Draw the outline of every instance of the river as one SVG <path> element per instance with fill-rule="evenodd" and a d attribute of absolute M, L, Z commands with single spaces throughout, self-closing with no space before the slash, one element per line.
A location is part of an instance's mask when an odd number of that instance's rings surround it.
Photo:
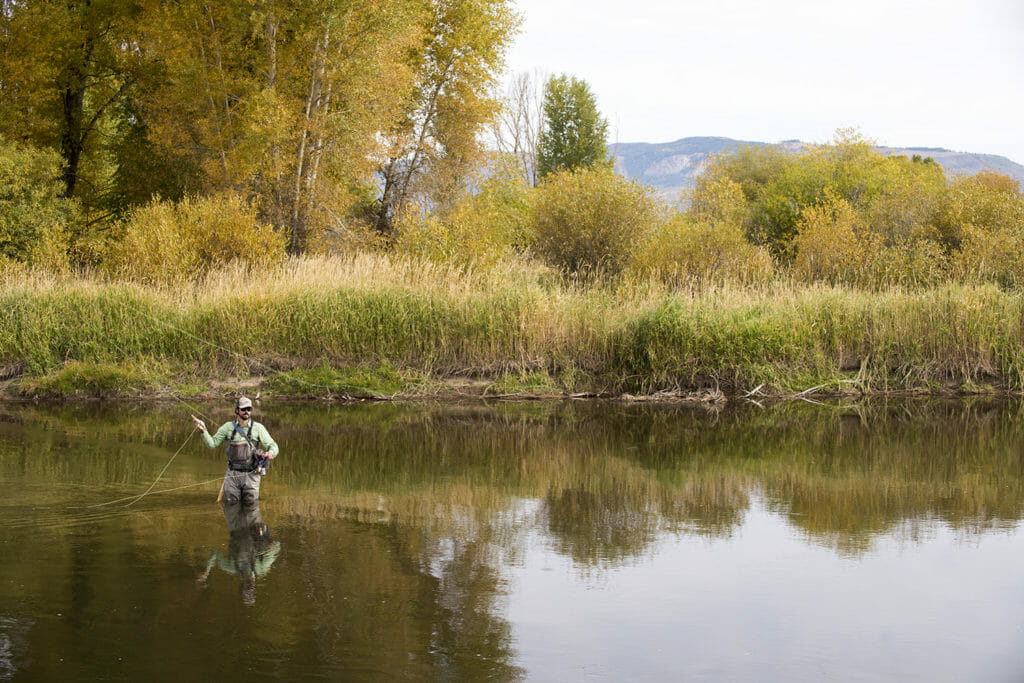
<path fill-rule="evenodd" d="M 0 406 L 0 680 L 181 680 L 227 678 L 290 680 L 1017 681 L 1024 679 L 1024 405 L 1018 400 L 877 399 L 857 402 L 701 405 L 583 402 L 284 404 L 264 401 L 255 412 L 281 445 L 255 508 L 215 503 L 224 453 L 203 447 L 181 402 Z M 195 405 L 212 426 L 229 419 L 231 403 Z"/>

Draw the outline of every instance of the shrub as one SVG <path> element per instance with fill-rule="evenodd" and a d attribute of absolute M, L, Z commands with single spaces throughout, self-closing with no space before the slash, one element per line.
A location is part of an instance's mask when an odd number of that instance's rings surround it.
<path fill-rule="evenodd" d="M 123 223 L 115 229 L 117 239 L 109 246 L 104 265 L 111 274 L 151 283 L 188 279 L 204 274 L 217 265 L 237 261 L 260 268 L 282 261 L 285 256 L 285 238 L 270 227 L 257 222 L 255 208 L 237 196 L 222 195 L 199 198 L 187 198 L 179 202 L 163 202 L 158 200 L 132 211 Z"/>
<path fill-rule="evenodd" d="M 534 190 L 530 208 L 529 221 L 534 247 L 543 260 L 569 274 L 603 272 L 614 276 L 627 264 L 636 248 L 657 217 L 657 202 L 652 192 L 646 187 L 617 175 L 610 168 L 596 167 L 574 171 L 563 171 L 551 174 Z"/>
<path fill-rule="evenodd" d="M 119 397 L 138 394 L 154 387 L 154 381 L 151 375 L 134 363 L 114 364 L 110 363 L 70 361 L 52 372 L 38 378 L 23 379 L 18 391 L 23 395 L 52 399 L 73 396 L 102 398 Z"/>
<path fill-rule="evenodd" d="M 463 197 L 448 210 L 439 214 L 427 214 L 415 206 L 400 215 L 396 222 L 395 248 L 398 252 L 427 258 L 436 262 L 475 263 L 492 263 L 516 248 L 522 248 L 526 241 L 525 229 L 528 206 L 528 188 L 515 170 L 502 166 L 496 173 L 481 181 L 478 191 Z"/>
<path fill-rule="evenodd" d="M 59 177 L 60 158 L 56 153 L 17 145 L 0 139 L 0 256 L 13 260 L 53 268 L 60 268 L 66 266 L 72 225 L 77 217 L 77 205 L 72 201 L 61 198 L 63 187 Z"/>
<path fill-rule="evenodd" d="M 875 199 L 859 211 L 865 227 L 882 236 L 888 246 L 920 235 L 931 222 L 946 189 L 946 181 L 943 169 L 931 159 L 910 161 L 905 157 L 890 157 L 879 170 L 885 174 L 885 181 Z"/>
<path fill-rule="evenodd" d="M 960 230 L 960 248 L 951 256 L 953 277 L 962 282 L 978 282 L 991 281 L 1006 287 L 1019 287 L 1024 284 L 1024 241 L 1020 231 L 1008 228 L 987 229 L 969 224 Z"/>
<path fill-rule="evenodd" d="M 633 265 L 640 274 L 653 275 L 672 287 L 693 283 L 702 284 L 717 282 L 758 283 L 767 281 L 772 276 L 773 262 L 767 250 L 752 244 L 745 238 L 745 227 L 748 211 L 740 185 L 723 176 L 702 179 L 689 198 L 689 211 L 685 214 L 673 213 L 658 225 L 635 258 Z"/>
<path fill-rule="evenodd" d="M 969 233 L 975 241 L 983 236 L 979 231 L 1005 235 L 1024 232 L 1024 197 L 1017 182 L 1008 176 L 988 171 L 983 171 L 973 176 L 959 177 L 954 180 L 945 193 L 934 221 L 934 226 L 939 238 L 948 249 L 956 251 Z"/>
<path fill-rule="evenodd" d="M 703 199 L 706 183 L 725 177 L 737 183 L 741 189 L 749 212 L 744 219 L 748 238 L 767 247 L 783 261 L 790 262 L 796 255 L 795 243 L 803 212 L 834 197 L 843 199 L 858 214 L 858 222 L 864 230 L 881 236 L 887 246 L 906 241 L 911 234 L 929 222 L 945 183 L 943 170 L 931 160 L 908 160 L 903 157 L 889 157 L 872 148 L 873 144 L 852 130 L 838 130 L 833 144 L 807 147 L 789 152 L 780 149 L 748 147 L 711 159 L 705 181 L 698 182 L 695 202 Z"/>
<path fill-rule="evenodd" d="M 747 203 L 742 186 L 719 171 L 699 177 L 696 183 L 694 189 L 683 197 L 689 207 L 689 214 L 700 221 L 729 225 L 742 231 L 750 220 L 750 208 Z"/>
<path fill-rule="evenodd" d="M 934 283 L 944 276 L 944 255 L 939 245 L 917 233 L 904 237 L 896 237 L 888 244 L 882 235 L 869 228 L 846 200 L 829 193 L 824 201 L 803 210 L 797 225 L 797 235 L 794 241 L 795 253 L 791 271 L 797 279 L 807 282 L 820 281 L 871 288 L 878 288 L 892 284 L 915 285 Z"/>
<path fill-rule="evenodd" d="M 805 281 L 825 281 L 831 283 L 858 283 L 873 280 L 875 255 L 882 246 L 881 238 L 866 231 L 857 222 L 857 216 L 852 206 L 846 200 L 833 195 L 820 204 L 808 207 L 803 210 L 797 223 L 797 233 L 794 240 L 795 256 L 792 266 L 792 273 L 799 279 Z"/>

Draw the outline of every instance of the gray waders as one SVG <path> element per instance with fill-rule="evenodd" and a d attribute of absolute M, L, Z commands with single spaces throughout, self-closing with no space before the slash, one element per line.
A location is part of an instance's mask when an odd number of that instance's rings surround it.
<path fill-rule="evenodd" d="M 223 491 L 224 500 L 228 502 L 250 502 L 258 500 L 261 477 L 254 469 L 254 460 L 255 448 L 249 439 L 253 424 L 249 422 L 249 434 L 243 434 L 246 440 L 237 442 L 232 440 L 236 432 L 242 434 L 237 423 L 227 444 L 227 451 L 228 465 L 224 480 Z"/>

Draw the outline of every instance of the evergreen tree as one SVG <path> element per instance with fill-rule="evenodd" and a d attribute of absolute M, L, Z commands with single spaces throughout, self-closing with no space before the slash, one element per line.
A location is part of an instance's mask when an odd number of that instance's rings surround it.
<path fill-rule="evenodd" d="M 598 110 L 595 98 L 586 81 L 562 74 L 549 79 L 545 86 L 543 109 L 545 119 L 538 149 L 538 169 L 540 177 L 559 170 L 569 170 L 607 164 L 608 152 L 606 142 L 608 123 Z"/>

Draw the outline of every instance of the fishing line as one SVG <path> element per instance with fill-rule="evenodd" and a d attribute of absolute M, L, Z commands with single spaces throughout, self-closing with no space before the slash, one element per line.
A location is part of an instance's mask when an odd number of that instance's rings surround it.
<path fill-rule="evenodd" d="M 201 417 L 205 418 L 207 420 L 211 420 L 208 416 L 195 406 L 188 403 L 175 394 L 174 390 L 169 390 L 170 395 L 181 403 L 181 404 L 190 409 L 190 414 L 193 412 Z"/>
<path fill-rule="evenodd" d="M 217 478 L 208 480 L 202 482 L 149 492 L 136 496 L 129 496 L 95 505 L 85 506 L 72 506 L 72 509 L 90 509 L 114 504 L 128 500 L 134 499 L 138 500 L 147 495 L 153 495 L 175 491 L 190 488 L 207 485 L 211 483 L 222 481 L 223 477 L 219 476 Z M 127 507 L 132 503 L 124 506 Z"/>
<path fill-rule="evenodd" d="M 150 493 L 150 492 L 176 457 L 190 440 L 195 432 L 191 429 L 186 439 L 178 449 L 171 457 L 146 491 L 130 503 L 129 503 L 124 507 L 128 507 L 136 502 Z"/>
<path fill-rule="evenodd" d="M 163 468 L 145 492 L 141 494 L 127 497 L 94 505 L 84 506 L 86 509 L 106 506 L 126 500 L 135 499 L 125 507 L 129 506 L 138 500 L 148 495 L 164 473 L 176 457 L 184 448 L 191 439 L 195 431 L 190 431 L 186 439 L 166 463 Z"/>

